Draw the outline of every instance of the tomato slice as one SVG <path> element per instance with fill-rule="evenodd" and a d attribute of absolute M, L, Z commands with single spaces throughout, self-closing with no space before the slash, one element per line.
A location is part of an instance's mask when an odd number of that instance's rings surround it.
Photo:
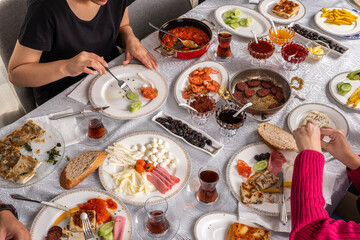
<path fill-rule="evenodd" d="M 141 91 L 144 97 L 149 99 L 153 99 L 157 97 L 157 92 L 159 91 L 155 88 L 149 87 L 143 87 L 145 88 L 140 88 Z"/>
<path fill-rule="evenodd" d="M 185 89 L 183 93 L 183 97 L 184 99 L 188 99 L 190 96 L 194 94 L 190 89 Z"/>
<path fill-rule="evenodd" d="M 205 85 L 207 89 L 212 92 L 217 92 L 217 91 L 220 86 L 220 85 L 217 81 L 213 80 L 209 80 L 211 81 L 204 81 L 204 87 Z"/>
<path fill-rule="evenodd" d="M 203 84 L 204 80 L 199 76 L 193 76 L 189 78 L 189 82 L 194 85 L 201 86 Z"/>
<path fill-rule="evenodd" d="M 243 176 L 247 178 L 251 175 L 252 171 L 251 172 L 251 168 L 245 161 L 241 160 L 238 160 L 238 164 L 237 167 L 239 175 Z"/>

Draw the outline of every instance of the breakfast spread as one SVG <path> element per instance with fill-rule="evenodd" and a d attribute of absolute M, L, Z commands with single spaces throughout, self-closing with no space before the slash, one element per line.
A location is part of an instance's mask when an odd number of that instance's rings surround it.
<path fill-rule="evenodd" d="M 303 125 L 305 125 L 308 121 L 310 119 L 314 121 L 316 125 L 318 125 L 320 129 L 321 128 L 325 126 L 330 126 L 330 120 L 328 119 L 328 115 L 324 113 L 314 110 L 313 110 L 306 116 L 302 124 Z"/>
<path fill-rule="evenodd" d="M 249 226 L 247 225 L 235 222 L 229 226 L 225 240 L 238 240 L 242 239 L 244 240 L 248 239 L 261 240 L 270 240 L 270 231 L 261 228 Z"/>
<path fill-rule="evenodd" d="M 239 28 L 241 26 L 246 27 L 250 27 L 252 24 L 252 18 L 249 16 L 245 18 L 240 18 L 241 14 L 241 10 L 237 8 L 238 9 L 233 10 L 229 10 L 224 13 L 223 15 L 223 19 L 225 23 L 235 30 Z"/>
<path fill-rule="evenodd" d="M 273 13 L 278 16 L 288 19 L 294 17 L 298 12 L 300 8 L 299 4 L 296 3 L 292 1 L 286 0 L 280 0 L 280 2 L 274 6 L 274 7 L 272 10 Z"/>

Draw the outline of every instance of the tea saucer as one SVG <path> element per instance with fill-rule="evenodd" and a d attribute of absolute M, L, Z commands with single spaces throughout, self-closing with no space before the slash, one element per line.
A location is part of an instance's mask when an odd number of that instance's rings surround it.
<path fill-rule="evenodd" d="M 216 211 L 222 208 L 221 207 L 225 206 L 229 197 L 229 192 L 227 184 L 224 180 L 220 179 L 217 185 L 218 193 L 218 199 L 212 204 L 206 204 L 201 202 L 197 200 L 196 194 L 200 186 L 200 183 L 198 178 L 194 178 L 190 180 L 189 181 L 184 190 L 185 198 L 185 203 L 184 210 L 191 210 L 195 208 L 204 212 L 207 212 Z"/>
<path fill-rule="evenodd" d="M 166 217 L 168 221 L 169 225 L 168 231 L 163 234 L 159 234 L 159 236 L 156 235 L 158 234 L 153 234 L 148 231 L 146 227 L 146 224 L 147 214 L 143 206 L 134 214 L 133 220 L 135 232 L 139 235 L 140 239 L 147 240 L 153 240 L 155 239 L 160 240 L 164 240 L 173 239 L 177 233 L 179 229 L 180 225 L 180 221 L 178 217 L 173 213 L 169 211 L 167 212 Z"/>
<path fill-rule="evenodd" d="M 106 117 L 102 117 L 102 122 L 106 130 L 106 134 L 102 137 L 98 139 L 90 139 L 87 135 L 87 131 L 89 119 L 90 118 L 86 118 L 80 121 L 76 130 L 77 131 L 77 135 L 80 136 L 80 144 L 83 144 L 89 146 L 94 146 L 105 143 L 113 135 L 116 130 L 116 126 L 115 122 L 111 119 Z"/>

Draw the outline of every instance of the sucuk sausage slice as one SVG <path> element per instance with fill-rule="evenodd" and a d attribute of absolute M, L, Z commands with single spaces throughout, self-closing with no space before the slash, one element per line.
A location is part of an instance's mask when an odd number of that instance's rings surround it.
<path fill-rule="evenodd" d="M 263 88 L 269 89 L 273 87 L 275 85 L 270 81 L 262 81 L 261 84 Z"/>
<path fill-rule="evenodd" d="M 246 104 L 247 103 L 247 99 L 245 97 L 243 92 L 235 92 L 233 95 L 236 100 L 243 104 Z"/>
<path fill-rule="evenodd" d="M 251 96 L 255 95 L 255 90 L 253 89 L 248 89 L 244 91 L 245 97 L 248 98 L 253 97 Z"/>
<path fill-rule="evenodd" d="M 270 105 L 269 108 L 270 109 L 275 108 L 280 106 L 280 104 L 276 103 L 274 103 Z"/>
<path fill-rule="evenodd" d="M 62 235 L 63 234 L 59 234 L 59 232 L 55 231 L 51 231 L 50 233 L 49 231 L 46 237 L 46 240 L 60 240 Z"/>
<path fill-rule="evenodd" d="M 275 97 L 278 102 L 280 102 L 284 100 L 284 94 L 282 92 L 278 92 Z"/>
<path fill-rule="evenodd" d="M 265 89 L 263 88 L 258 90 L 257 91 L 257 95 L 260 97 L 264 97 L 270 94 L 270 90 L 269 89 Z"/>
<path fill-rule="evenodd" d="M 260 85 L 260 81 L 258 80 L 251 80 L 247 81 L 248 86 L 252 87 L 256 87 Z"/>
<path fill-rule="evenodd" d="M 282 88 L 277 86 L 273 86 L 271 89 L 272 94 L 276 95 L 276 94 L 280 92 L 281 94 L 282 92 Z"/>
<path fill-rule="evenodd" d="M 240 82 L 236 84 L 237 91 L 238 90 L 242 92 L 246 90 L 247 88 L 248 90 L 248 85 L 244 82 Z"/>

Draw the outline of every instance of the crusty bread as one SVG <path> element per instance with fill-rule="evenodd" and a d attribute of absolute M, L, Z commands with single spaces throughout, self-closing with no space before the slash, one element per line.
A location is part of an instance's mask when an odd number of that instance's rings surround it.
<path fill-rule="evenodd" d="M 284 130 L 279 127 L 269 123 L 262 123 L 258 125 L 258 132 L 260 136 L 263 140 L 268 146 L 277 150 L 293 151 L 298 152 L 299 152 L 294 138 L 292 134 Z"/>
<path fill-rule="evenodd" d="M 83 153 L 69 162 L 63 170 L 60 176 L 60 184 L 63 188 L 67 189 L 71 189 L 73 187 L 77 185 L 89 176 L 92 172 L 96 170 L 106 158 L 106 154 L 101 151 L 89 151 Z"/>

